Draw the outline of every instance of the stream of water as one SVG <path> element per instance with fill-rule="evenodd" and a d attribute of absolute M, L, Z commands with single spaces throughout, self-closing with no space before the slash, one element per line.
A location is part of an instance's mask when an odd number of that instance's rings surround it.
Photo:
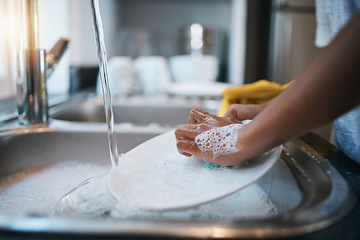
<path fill-rule="evenodd" d="M 98 0 L 90 0 L 93 25 L 96 43 L 97 49 L 100 76 L 103 94 L 103 98 L 105 111 L 106 122 L 108 129 L 108 138 L 109 146 L 111 161 L 113 167 L 118 165 L 119 157 L 117 146 L 116 136 L 114 128 L 114 118 L 112 104 L 111 99 L 111 95 L 108 78 L 107 57 L 103 29 L 100 11 L 99 4 Z"/>
<path fill-rule="evenodd" d="M 63 197 L 58 203 L 55 210 L 55 214 L 68 215 L 84 215 L 95 216 L 109 213 L 110 210 L 114 208 L 118 201 L 109 190 L 108 185 L 111 172 L 95 177 L 89 179 Z M 99 67 L 99 71 L 103 94 L 103 98 L 108 135 L 108 143 L 112 168 L 117 168 L 119 163 L 119 155 L 117 147 L 116 133 L 114 127 L 114 118 L 111 95 L 108 76 L 107 57 L 102 22 L 98 0 L 91 0 L 90 2 L 92 19 L 97 51 Z"/>

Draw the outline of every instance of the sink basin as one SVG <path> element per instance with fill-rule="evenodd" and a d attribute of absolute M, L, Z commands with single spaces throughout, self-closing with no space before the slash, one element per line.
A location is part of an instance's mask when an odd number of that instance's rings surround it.
<path fill-rule="evenodd" d="M 123 219 L 81 218 L 61 217 L 48 214 L 38 214 L 24 211 L 10 212 L 5 209 L 0 210 L 0 231 L 58 234 L 64 234 L 68 237 L 72 235 L 121 236 L 157 237 L 155 236 L 206 238 L 220 237 L 231 238 L 282 237 L 308 233 L 331 225 L 349 213 L 355 203 L 354 194 L 346 182 L 334 168 L 321 156 L 314 150 L 298 138 L 284 145 L 280 161 L 265 175 L 254 184 L 261 188 L 268 198 L 277 209 L 278 214 L 269 217 L 259 218 L 236 219 L 226 216 L 214 219 L 197 220 L 192 218 L 186 220 L 174 218 L 170 220 L 162 218 L 161 214 L 145 219 L 141 218 Z M 22 127 L 0 131 L 0 178 L 21 171 L 55 165 L 69 159 L 81 162 L 108 165 L 109 157 L 105 124 L 82 123 L 53 120 L 47 125 L 38 125 Z M 126 152 L 140 143 L 162 132 L 156 128 L 123 127 L 118 125 L 116 129 L 117 135 L 119 152 Z M 95 106 L 89 106 L 91 113 Z"/>
<path fill-rule="evenodd" d="M 53 121 L 50 126 L 30 127 L 24 127 L 15 130 L 6 135 L 2 134 L 0 142 L 1 148 L 1 160 L 0 164 L 1 168 L 0 172 L 1 176 L 30 168 L 44 166 L 68 160 L 76 160 L 93 163 L 109 164 L 110 157 L 107 142 L 107 134 L 105 126 L 86 126 L 85 128 L 79 124 L 74 124 L 70 127 L 65 125 L 66 127 L 60 122 Z M 117 128 L 117 133 L 118 149 L 119 153 L 125 153 L 141 143 L 163 132 L 163 130 L 153 129 L 149 131 L 130 128 Z"/>
<path fill-rule="evenodd" d="M 130 123 L 136 125 L 147 125 L 152 124 L 171 127 L 175 127 L 181 124 L 185 124 L 187 122 L 190 111 L 195 107 L 199 107 L 205 111 L 216 114 L 216 108 L 193 104 L 178 104 L 164 103 L 160 104 L 146 103 L 130 103 L 116 102 L 113 103 L 114 119 L 115 123 Z M 71 106 L 59 111 L 51 116 L 52 118 L 60 120 L 80 122 L 105 122 L 104 107 L 101 99 L 91 99 Z"/>

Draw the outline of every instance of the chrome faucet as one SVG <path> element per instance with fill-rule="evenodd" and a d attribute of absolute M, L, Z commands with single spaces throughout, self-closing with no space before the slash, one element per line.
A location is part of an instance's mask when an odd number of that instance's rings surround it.
<path fill-rule="evenodd" d="M 46 53 L 44 49 L 39 49 L 38 12 L 37 0 L 23 0 L 21 3 L 22 21 L 22 39 L 20 48 L 16 52 L 16 71 L 15 75 L 17 88 L 17 101 L 19 116 L 18 116 L 20 124 L 26 125 L 36 123 L 48 122 L 48 98 L 47 94 L 46 81 L 52 73 L 56 65 L 66 50 L 69 40 L 65 38 L 61 38 L 54 46 L 49 53 Z"/>

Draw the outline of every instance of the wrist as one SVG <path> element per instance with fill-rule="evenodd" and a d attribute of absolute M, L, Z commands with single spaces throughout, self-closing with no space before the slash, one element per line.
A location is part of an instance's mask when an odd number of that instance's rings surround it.
<path fill-rule="evenodd" d="M 250 123 L 246 125 L 241 129 L 238 132 L 238 136 L 236 144 L 236 146 L 239 150 L 239 153 L 241 153 L 241 158 L 244 158 L 249 159 L 257 156 L 263 153 L 267 150 L 263 143 L 266 141 L 265 137 L 260 134 L 262 133 L 257 132 L 258 129 L 253 122 L 250 122 Z"/>

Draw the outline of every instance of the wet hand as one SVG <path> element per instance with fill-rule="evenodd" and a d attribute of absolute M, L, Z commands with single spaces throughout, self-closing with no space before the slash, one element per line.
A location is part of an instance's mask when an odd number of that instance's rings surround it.
<path fill-rule="evenodd" d="M 208 162 L 215 163 L 223 165 L 234 165 L 234 154 L 231 154 L 215 156 L 213 151 L 201 151 L 198 145 L 195 140 L 197 136 L 214 128 L 227 126 L 233 124 L 241 124 L 241 121 L 233 118 L 227 117 L 219 117 L 206 112 L 202 111 L 198 109 L 193 109 L 190 114 L 187 125 L 183 125 L 176 129 L 175 134 L 176 136 L 177 146 L 179 153 L 187 157 L 194 156 L 200 159 Z"/>
<path fill-rule="evenodd" d="M 253 119 L 258 114 L 262 111 L 265 105 L 257 104 L 232 104 L 227 111 L 224 116 L 225 117 L 227 117 L 240 120 Z"/>
<path fill-rule="evenodd" d="M 220 127 L 225 126 L 231 124 L 241 124 L 241 121 L 231 117 L 232 116 L 224 117 L 220 117 L 198 109 L 194 108 L 190 113 L 188 120 L 188 124 L 194 124 L 207 125 L 211 127 Z"/>

